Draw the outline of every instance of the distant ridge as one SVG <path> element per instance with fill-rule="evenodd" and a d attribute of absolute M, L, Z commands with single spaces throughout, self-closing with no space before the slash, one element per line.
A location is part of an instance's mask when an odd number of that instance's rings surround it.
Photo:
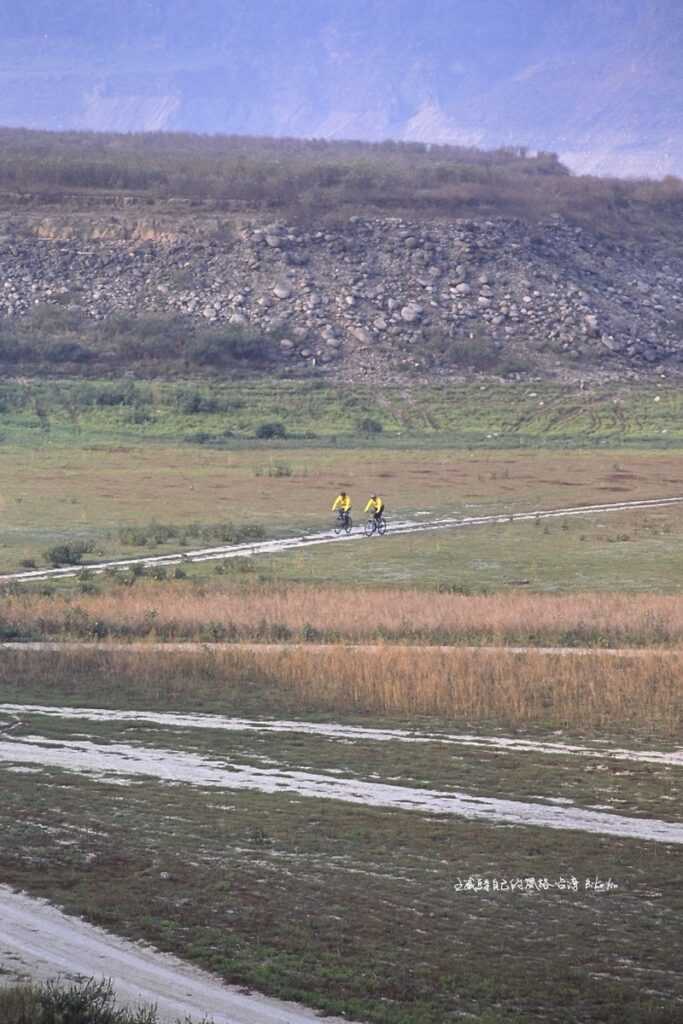
<path fill-rule="evenodd" d="M 111 131 L 190 131 L 382 140 L 388 138 L 483 146 L 518 145 L 555 152 L 576 172 L 658 177 L 683 173 L 683 4 L 653 0 L 422 0 L 198 0 L 190 5 L 180 0 L 120 0 L 115 4 L 54 0 L 4 0 L 0 12 L 0 125 Z"/>

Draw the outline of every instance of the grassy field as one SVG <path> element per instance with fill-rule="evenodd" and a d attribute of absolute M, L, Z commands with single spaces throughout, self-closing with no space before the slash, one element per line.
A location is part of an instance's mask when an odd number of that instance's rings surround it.
<path fill-rule="evenodd" d="M 153 445 L 60 447 L 52 444 L 29 449 L 8 445 L 0 449 L 0 568 L 9 572 L 28 559 L 46 565 L 45 552 L 56 544 L 79 540 L 92 546 L 91 560 L 154 550 L 159 553 L 212 543 L 201 532 L 207 525 L 233 522 L 256 525 L 275 536 L 329 526 L 331 501 L 342 486 L 354 497 L 357 519 L 369 494 L 378 491 L 386 500 L 389 517 L 409 516 L 419 512 L 476 514 L 678 495 L 683 492 L 680 458 L 672 452 L 590 451 L 469 451 L 446 449 L 430 451 L 380 449 L 281 448 L 276 454 L 261 447 L 221 452 L 204 448 Z M 410 571 L 412 546 L 419 552 L 423 539 L 392 541 L 388 536 L 386 550 L 399 551 L 397 570 L 381 571 L 380 580 Z M 640 522 L 650 522 L 655 531 L 679 520 L 643 512 L 620 532 L 633 536 Z M 174 525 L 172 541 L 154 544 L 154 523 Z M 532 531 L 533 546 L 542 549 L 545 526 Z M 565 540 L 582 535 L 582 525 L 572 521 Z M 331 557 L 327 552 L 311 555 L 311 575 L 316 576 L 315 559 Z M 529 535 L 529 527 L 517 524 L 510 536 Z M 496 543 L 505 543 L 505 531 L 498 531 Z M 429 540 L 426 551 L 437 550 Z M 142 529 L 142 543 L 134 535 Z M 470 531 L 467 544 L 476 536 Z"/>
<path fill-rule="evenodd" d="M 100 777 L 53 768 L 14 773 L 11 761 L 0 766 L 5 797 L 0 808 L 0 871 L 4 882 L 49 899 L 117 933 L 151 941 L 237 983 L 377 1024 L 440 1024 L 468 1015 L 480 1024 L 522 1024 L 551 1020 L 560 1024 L 675 1024 L 683 1006 L 683 978 L 680 972 L 680 847 L 549 827 L 515 826 L 278 793 L 219 789 L 138 777 L 125 786 L 106 775 L 106 753 L 111 744 L 201 758 L 238 767 L 321 774 L 332 779 L 468 792 L 474 801 L 490 797 L 606 808 L 623 815 L 675 820 L 682 773 L 672 766 L 610 761 L 602 743 L 579 761 L 572 754 L 492 750 L 432 740 L 417 744 L 309 735 L 295 729 L 277 733 L 63 719 L 22 712 L 16 740 L 38 736 L 52 748 L 87 741 L 103 750 Z M 4 652 L 0 699 L 175 711 L 210 711 L 242 716 L 280 716 L 391 727 L 405 723 L 439 731 L 447 727 L 443 716 L 383 711 L 339 691 L 334 705 L 323 687 L 291 685 L 285 671 L 258 671 L 254 663 L 206 656 L 61 655 Z M 491 880 L 577 878 L 577 891 L 492 891 Z M 614 706 L 600 739 L 635 739 Z M 558 740 L 557 731 L 535 721 L 532 712 L 514 735 Z M 485 717 L 473 706 L 457 723 L 486 733 Z M 596 877 L 617 886 L 603 894 L 585 886 Z M 581 722 L 560 736 L 568 741 L 586 732 Z M 467 879 L 481 880 L 479 891 L 462 888 Z M 546 661 L 545 680 L 562 666 Z"/>

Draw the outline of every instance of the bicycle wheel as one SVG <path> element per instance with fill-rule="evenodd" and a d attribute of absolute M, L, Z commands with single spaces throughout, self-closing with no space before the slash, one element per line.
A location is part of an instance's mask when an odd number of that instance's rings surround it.
<path fill-rule="evenodd" d="M 381 518 L 376 528 L 379 535 L 385 535 L 387 528 L 387 524 L 385 519 Z"/>
<path fill-rule="evenodd" d="M 349 515 L 347 521 L 345 528 L 345 531 L 348 536 L 352 531 L 352 519 Z"/>
<path fill-rule="evenodd" d="M 375 523 L 373 519 L 369 519 L 366 523 L 364 528 L 366 537 L 371 537 L 376 528 Z"/>

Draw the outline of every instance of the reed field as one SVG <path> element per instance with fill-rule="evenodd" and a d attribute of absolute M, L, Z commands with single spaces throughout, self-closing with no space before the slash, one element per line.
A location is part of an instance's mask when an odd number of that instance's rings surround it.
<path fill-rule="evenodd" d="M 626 733 L 638 730 L 663 737 L 680 737 L 683 720 L 683 653 L 644 652 L 637 657 L 604 653 L 578 654 L 394 647 L 351 648 L 345 645 L 317 647 L 230 647 L 207 651 L 158 650 L 5 651 L 0 662 L 0 694 L 10 702 L 24 699 L 29 690 L 37 699 L 139 707 L 165 702 L 172 708 L 248 709 L 250 713 L 333 714 L 472 722 L 490 726 L 536 726 L 569 728 L 575 732 L 603 730 Z"/>
<path fill-rule="evenodd" d="M 97 593 L 32 593 L 19 590 L 5 596 L 0 614 L 0 634 L 6 639 L 127 640 L 271 643 L 322 643 L 447 645 L 470 644 L 611 648 L 683 645 L 683 597 L 675 595 L 612 593 L 543 594 L 520 590 L 483 595 L 470 595 L 437 590 L 370 587 L 354 590 L 334 585 L 314 586 L 242 579 L 235 579 L 212 583 L 138 581 L 133 585 L 110 586 Z"/>

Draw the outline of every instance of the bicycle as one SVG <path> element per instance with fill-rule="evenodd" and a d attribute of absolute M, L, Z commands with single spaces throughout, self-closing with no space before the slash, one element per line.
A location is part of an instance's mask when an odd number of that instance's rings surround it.
<path fill-rule="evenodd" d="M 342 509 L 338 509 L 336 516 L 336 523 L 334 527 L 334 534 L 339 535 L 343 532 L 349 535 L 352 530 L 352 519 L 349 513 L 345 513 Z"/>
<path fill-rule="evenodd" d="M 381 537 L 386 533 L 387 525 L 386 521 L 382 515 L 378 520 L 373 516 L 365 523 L 365 535 L 370 538 L 376 531 Z"/>

